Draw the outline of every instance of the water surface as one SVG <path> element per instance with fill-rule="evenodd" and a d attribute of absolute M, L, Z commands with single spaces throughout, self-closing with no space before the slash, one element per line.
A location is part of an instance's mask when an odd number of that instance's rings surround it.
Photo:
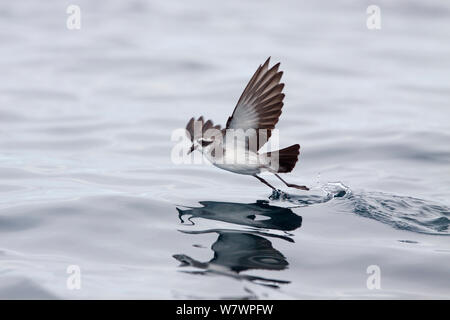
<path fill-rule="evenodd" d="M 58 1 L 33 3 L 19 0 L 0 4 L 0 298 L 161 298 L 168 299 L 191 298 L 293 299 L 302 298 L 450 298 L 450 228 L 450 169 L 449 128 L 450 6 L 443 1 L 379 1 L 382 14 L 382 30 L 371 31 L 366 28 L 366 7 L 373 3 L 285 1 L 168 2 L 160 1 L 78 1 L 82 14 L 81 30 L 66 29 L 66 3 Z M 282 191 L 274 193 L 252 177 L 234 175 L 207 165 L 177 165 L 171 162 L 172 130 L 185 126 L 190 117 L 202 115 L 224 125 L 251 74 L 270 55 L 273 62 L 282 61 L 286 98 L 279 124 L 281 148 L 300 142 L 302 155 L 295 171 L 285 178 L 291 182 L 311 186 L 311 192 L 286 189 L 272 180 Z M 81 290 L 67 290 L 68 265 L 79 265 L 82 275 Z M 373 264 L 381 268 L 381 290 L 368 290 L 366 269 Z"/>

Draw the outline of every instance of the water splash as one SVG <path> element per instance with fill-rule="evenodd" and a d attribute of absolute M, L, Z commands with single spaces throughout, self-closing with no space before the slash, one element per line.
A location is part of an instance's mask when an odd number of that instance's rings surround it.
<path fill-rule="evenodd" d="M 311 191 L 307 193 L 299 195 L 286 193 L 280 190 L 274 190 L 269 199 L 272 200 L 286 201 L 300 205 L 309 205 L 328 202 L 334 198 L 341 198 L 347 196 L 351 193 L 350 189 L 341 182 L 335 182 L 329 183 L 318 188 L 311 189 Z"/>
<path fill-rule="evenodd" d="M 405 196 L 400 196 L 386 193 L 376 192 L 352 192 L 350 188 L 339 182 L 328 183 L 316 189 L 312 190 L 313 194 L 294 195 L 278 190 L 274 191 L 269 198 L 273 201 L 286 201 L 302 206 L 306 206 L 323 203 L 331 201 L 341 201 L 350 208 L 350 211 L 358 215 L 376 220 L 387 224 L 398 229 L 411 231 L 421 233 L 437 235 L 450 235 L 450 208 L 446 206 L 426 200 Z"/>

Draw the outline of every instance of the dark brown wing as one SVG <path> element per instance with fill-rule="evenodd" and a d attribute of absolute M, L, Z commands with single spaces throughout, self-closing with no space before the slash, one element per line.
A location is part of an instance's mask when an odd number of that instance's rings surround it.
<path fill-rule="evenodd" d="M 280 82 L 283 72 L 278 70 L 280 63 L 278 63 L 269 69 L 270 56 L 263 65 L 260 65 L 244 90 L 233 112 L 232 116 L 228 118 L 226 129 L 241 129 L 245 130 L 250 129 L 267 129 L 268 139 L 270 136 L 270 130 L 275 128 L 281 114 L 283 105 L 283 100 L 285 96 L 282 92 L 285 85 Z M 258 149 L 261 147 L 258 143 Z"/>
<path fill-rule="evenodd" d="M 207 120 L 205 123 L 203 116 L 201 116 L 196 121 L 194 117 L 190 119 L 186 127 L 187 132 L 189 133 L 189 137 L 192 141 L 200 139 L 205 133 L 208 129 L 214 129 L 221 130 L 221 126 L 219 125 L 214 125 L 212 121 L 213 120 Z M 195 130 L 195 129 L 197 125 L 199 129 Z"/>

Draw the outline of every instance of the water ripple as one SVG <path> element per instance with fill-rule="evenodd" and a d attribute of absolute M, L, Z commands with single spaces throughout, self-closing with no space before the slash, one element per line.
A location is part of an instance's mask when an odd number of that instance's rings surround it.
<path fill-rule="evenodd" d="M 449 225 L 450 209 L 443 205 L 416 198 L 371 192 L 372 193 L 351 194 L 347 199 L 353 207 L 353 212 L 359 215 L 377 220 L 398 229 L 428 234 L 445 235 L 450 235 Z"/>
<path fill-rule="evenodd" d="M 450 235 L 450 207 L 426 200 L 405 196 L 401 196 L 379 192 L 353 192 L 342 183 L 328 183 L 320 189 L 325 193 L 322 195 L 291 195 L 278 190 L 273 192 L 269 199 L 274 200 L 286 201 L 304 206 L 315 204 L 324 203 L 334 199 L 337 201 L 345 201 L 346 206 L 350 207 L 350 211 L 358 215 L 379 221 L 398 229 L 428 234 L 441 235 Z"/>

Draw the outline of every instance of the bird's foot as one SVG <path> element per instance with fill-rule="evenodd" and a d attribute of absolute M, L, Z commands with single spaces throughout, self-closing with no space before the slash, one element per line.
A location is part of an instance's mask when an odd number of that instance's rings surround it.
<path fill-rule="evenodd" d="M 279 200 L 284 198 L 285 197 L 285 193 L 282 190 L 278 189 L 273 189 L 273 191 L 271 195 L 269 197 L 270 200 Z"/>

